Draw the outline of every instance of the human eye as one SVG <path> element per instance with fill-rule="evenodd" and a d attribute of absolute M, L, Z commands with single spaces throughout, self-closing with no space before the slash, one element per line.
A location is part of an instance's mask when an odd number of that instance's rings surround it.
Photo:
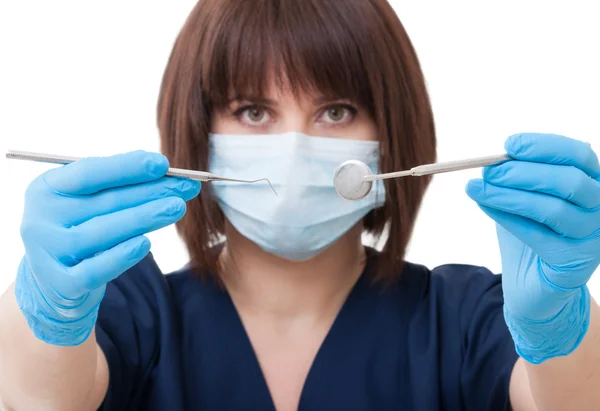
<path fill-rule="evenodd" d="M 267 109 L 263 107 L 256 105 L 247 105 L 239 108 L 232 114 L 243 124 L 249 126 L 263 126 L 271 121 L 271 117 Z"/>
<path fill-rule="evenodd" d="M 335 104 L 326 107 L 322 112 L 319 117 L 318 122 L 323 123 L 329 126 L 333 126 L 344 125 L 352 121 L 356 115 L 358 110 L 353 106 L 349 104 Z"/>

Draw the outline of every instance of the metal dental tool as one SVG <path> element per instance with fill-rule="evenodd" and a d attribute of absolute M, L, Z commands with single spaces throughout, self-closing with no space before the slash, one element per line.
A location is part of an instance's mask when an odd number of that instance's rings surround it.
<path fill-rule="evenodd" d="M 338 166 L 334 174 L 333 179 L 334 186 L 339 196 L 348 200 L 359 200 L 367 196 L 372 188 L 373 181 L 394 178 L 409 176 L 421 176 L 456 171 L 487 166 L 504 162 L 512 159 L 508 155 L 504 154 L 469 159 L 436 163 L 419 166 L 413 168 L 409 170 L 382 174 L 374 175 L 371 170 L 365 163 L 355 160 L 350 160 L 343 163 Z"/>
<path fill-rule="evenodd" d="M 501 154 L 461 160 L 442 162 L 418 166 L 405 171 L 396 172 L 374 175 L 370 169 L 365 163 L 355 160 L 350 160 L 343 163 L 338 166 L 334 173 L 333 180 L 334 186 L 339 196 L 348 200 L 359 200 L 367 196 L 371 190 L 373 181 L 394 178 L 409 176 L 421 176 L 463 170 L 499 164 L 513 159 L 506 154 Z M 584 143 L 591 147 L 589 142 Z"/>
<path fill-rule="evenodd" d="M 177 168 L 169 168 L 166 174 L 168 176 L 179 177 L 186 178 L 203 182 L 218 181 L 223 181 L 247 183 L 256 183 L 262 181 L 267 182 L 274 193 L 277 194 L 269 180 L 265 178 L 254 180 L 243 180 L 217 176 L 208 172 L 189 170 Z M 9 150 L 6 154 L 6 159 L 14 159 L 59 164 L 66 164 L 74 162 L 82 158 L 60 155 L 46 154 L 22 151 Z"/>

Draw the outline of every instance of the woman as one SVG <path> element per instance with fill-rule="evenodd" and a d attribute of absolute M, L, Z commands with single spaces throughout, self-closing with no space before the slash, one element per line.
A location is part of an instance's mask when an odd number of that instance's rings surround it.
<path fill-rule="evenodd" d="M 483 178 L 470 182 L 466 191 L 497 224 L 504 274 L 496 276 L 483 267 L 451 264 L 431 269 L 403 259 L 428 178 L 395 179 L 378 184 L 366 199 L 348 203 L 337 196 L 330 180 L 336 166 L 347 159 L 360 159 L 383 173 L 435 161 L 435 135 L 430 104 L 416 54 L 392 8 L 382 0 L 332 2 L 325 0 L 201 0 L 188 18 L 168 62 L 159 99 L 158 118 L 163 154 L 140 152 L 86 159 L 44 173 L 28 187 L 21 232 L 26 251 L 13 288 L 1 298 L 0 396 L 7 409 L 114 410 L 503 410 L 591 409 L 599 403 L 600 319 L 585 284 L 600 261 L 600 167 L 593 151 L 582 142 L 555 135 L 523 134 L 507 138 L 506 151 L 516 160 L 485 169 Z M 191 255 L 190 265 L 164 277 L 149 253 L 150 243 L 143 234 L 176 222 Z M 165 176 L 168 165 L 248 178 L 269 178 L 278 196 L 265 184 L 198 183 Z M 381 252 L 362 246 L 361 234 L 382 235 L 387 225 L 387 238 Z"/>

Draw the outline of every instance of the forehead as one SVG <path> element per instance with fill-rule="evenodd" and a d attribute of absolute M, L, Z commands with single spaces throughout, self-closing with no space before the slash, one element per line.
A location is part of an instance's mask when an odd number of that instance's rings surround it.
<path fill-rule="evenodd" d="M 261 90 L 244 89 L 238 90 L 231 88 L 230 93 L 231 100 L 246 100 L 261 101 L 273 103 L 282 102 L 293 102 L 300 103 L 305 102 L 318 103 L 324 101 L 329 101 L 342 98 L 349 98 L 348 96 L 336 94 L 332 94 L 330 90 L 319 90 L 313 85 L 302 87 L 295 87 L 285 75 L 282 81 L 277 81 L 273 74 L 267 76 L 264 86 Z"/>

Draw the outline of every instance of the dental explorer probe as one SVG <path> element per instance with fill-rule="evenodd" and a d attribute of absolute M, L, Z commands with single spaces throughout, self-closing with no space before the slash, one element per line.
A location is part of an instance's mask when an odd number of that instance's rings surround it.
<path fill-rule="evenodd" d="M 262 181 L 266 181 L 274 193 L 277 194 L 269 180 L 265 178 L 254 180 L 248 180 L 236 179 L 218 176 L 208 172 L 202 171 L 198 171 L 176 168 L 169 168 L 166 174 L 168 176 L 186 178 L 203 182 L 218 181 L 223 181 L 247 183 L 256 183 Z M 39 153 L 23 151 L 9 150 L 6 154 L 6 159 L 14 159 L 40 162 L 58 164 L 68 164 L 79 160 L 82 158 L 69 156 Z"/>
<path fill-rule="evenodd" d="M 335 171 L 333 179 L 336 191 L 340 197 L 349 200 L 359 200 L 367 196 L 372 188 L 373 181 L 409 176 L 421 176 L 456 171 L 487 166 L 501 163 L 512 159 L 506 154 L 502 154 L 468 159 L 436 163 L 418 166 L 409 170 L 375 175 L 365 163 L 357 160 L 349 160 L 339 165 Z"/>

